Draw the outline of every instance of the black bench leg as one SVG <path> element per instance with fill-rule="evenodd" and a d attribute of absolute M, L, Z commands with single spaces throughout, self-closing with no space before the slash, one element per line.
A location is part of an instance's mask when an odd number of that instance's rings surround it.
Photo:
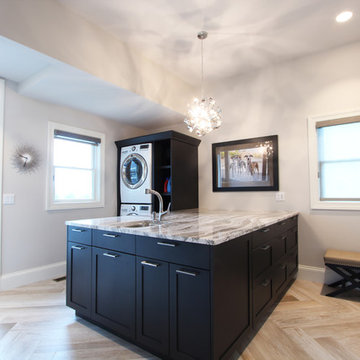
<path fill-rule="evenodd" d="M 346 266 L 330 264 L 324 264 L 327 266 L 338 274 L 343 278 L 327 286 L 336 287 L 340 285 L 342 287 L 325 295 L 327 296 L 334 297 L 340 294 L 360 287 L 360 276 L 359 278 L 360 272 L 355 270 L 360 270 L 357 268 Z"/>

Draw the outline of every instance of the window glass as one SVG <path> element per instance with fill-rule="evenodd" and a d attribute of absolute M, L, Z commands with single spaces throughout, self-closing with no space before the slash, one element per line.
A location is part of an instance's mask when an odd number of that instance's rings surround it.
<path fill-rule="evenodd" d="M 105 135 L 89 130 L 76 128 L 61 124 L 49 122 L 49 161 L 47 195 L 47 210 L 83 208 L 104 207 L 104 151 Z"/>
<path fill-rule="evenodd" d="M 360 122 L 345 124 L 321 127 L 317 130 L 318 144 L 319 177 L 320 183 L 320 200 L 345 200 L 349 201 L 360 200 L 360 146 L 359 142 L 360 136 Z"/>
<path fill-rule="evenodd" d="M 93 181 L 94 175 L 92 170 L 69 169 L 65 168 L 55 168 L 54 177 L 54 197 L 55 201 L 64 200 L 94 200 L 94 185 Z"/>
<path fill-rule="evenodd" d="M 94 145 L 80 142 L 60 139 L 54 138 L 54 166 L 74 167 L 79 168 L 89 169 L 93 167 Z"/>

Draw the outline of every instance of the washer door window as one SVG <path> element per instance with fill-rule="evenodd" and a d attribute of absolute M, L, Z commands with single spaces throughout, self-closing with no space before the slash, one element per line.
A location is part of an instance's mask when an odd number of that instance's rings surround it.
<path fill-rule="evenodd" d="M 122 167 L 122 171 L 121 175 L 124 183 L 127 187 L 131 189 L 135 189 L 141 186 L 144 182 L 147 176 L 148 171 L 148 167 L 145 160 L 141 155 L 137 154 L 132 154 L 127 156 L 124 161 Z"/>

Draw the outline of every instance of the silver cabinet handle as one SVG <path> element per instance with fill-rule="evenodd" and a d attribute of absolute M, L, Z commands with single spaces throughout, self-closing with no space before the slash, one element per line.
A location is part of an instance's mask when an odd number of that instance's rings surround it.
<path fill-rule="evenodd" d="M 267 229 L 262 229 L 261 232 L 266 233 L 270 231 L 270 228 L 265 228 Z"/>
<path fill-rule="evenodd" d="M 286 221 L 284 221 L 280 223 L 280 225 L 284 225 L 288 222 Z"/>
<path fill-rule="evenodd" d="M 264 251 L 266 251 L 270 249 L 271 247 L 271 245 L 266 245 L 260 248 L 260 249 Z"/>
<path fill-rule="evenodd" d="M 103 235 L 104 237 L 115 238 L 119 236 L 119 235 L 110 234 L 104 233 Z"/>
<path fill-rule="evenodd" d="M 103 256 L 106 256 L 112 258 L 116 258 L 120 256 L 118 255 L 117 255 L 109 253 L 103 253 Z"/>
<path fill-rule="evenodd" d="M 73 245 L 72 248 L 73 249 L 80 250 L 84 250 L 85 248 L 86 247 L 82 247 Z"/>
<path fill-rule="evenodd" d="M 286 264 L 282 264 L 281 267 L 282 270 L 286 269 Z"/>
<path fill-rule="evenodd" d="M 159 264 L 147 262 L 148 261 L 141 261 L 141 264 L 147 266 L 154 267 L 158 267 L 159 265 Z"/>
<path fill-rule="evenodd" d="M 270 284 L 270 280 L 268 279 L 266 279 L 260 284 L 264 287 L 266 287 Z"/>
<path fill-rule="evenodd" d="M 79 232 L 80 233 L 86 231 L 82 229 L 72 229 L 73 232 Z"/>
<path fill-rule="evenodd" d="M 284 236 L 280 239 L 282 240 L 286 240 L 287 238 L 287 236 Z"/>
<path fill-rule="evenodd" d="M 157 242 L 157 245 L 171 247 L 176 247 L 176 244 L 170 243 L 161 242 Z"/>
<path fill-rule="evenodd" d="M 180 270 L 176 270 L 176 273 L 190 276 L 195 277 L 197 276 L 197 274 L 193 272 L 186 271 Z"/>

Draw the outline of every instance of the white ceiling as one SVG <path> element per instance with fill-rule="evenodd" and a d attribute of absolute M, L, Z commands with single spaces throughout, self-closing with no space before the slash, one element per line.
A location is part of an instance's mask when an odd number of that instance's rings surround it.
<path fill-rule="evenodd" d="M 177 113 L 136 94 L 99 79 L 91 75 L 8 39 L 0 36 L 0 77 L 16 82 L 18 93 L 39 100 L 70 107 L 122 122 L 129 125 L 146 129 L 156 128 L 177 123 L 183 120 L 183 116 Z"/>
<path fill-rule="evenodd" d="M 205 79 L 216 81 L 228 77 L 262 67 L 360 40 L 360 0 L 181 0 L 133 0 L 129 1 L 109 0 L 56 0 L 69 8 L 133 46 L 138 48 L 144 55 L 174 72 L 189 83 L 199 82 L 200 58 L 200 42 L 196 37 L 197 32 L 203 29 L 210 33 L 204 44 Z M 352 10 L 355 15 L 349 23 L 339 25 L 334 21 L 337 14 L 346 9 Z"/>
<path fill-rule="evenodd" d="M 360 40 L 360 0 L 149 0 L 56 0 L 71 10 L 108 31 L 146 56 L 195 86 L 200 84 L 200 42 L 196 37 L 197 32 L 203 29 L 210 33 L 204 44 L 205 81 L 223 81 L 227 78 L 276 63 L 347 44 Z M 184 116 L 129 91 L 120 88 L 8 39 L 0 37 L 0 76 L 17 82 L 19 93 L 41 100 L 72 107 L 145 129 L 159 128 L 181 122 Z M 335 15 L 344 10 L 353 10 L 354 16 L 349 23 L 339 24 L 335 23 Z"/>

